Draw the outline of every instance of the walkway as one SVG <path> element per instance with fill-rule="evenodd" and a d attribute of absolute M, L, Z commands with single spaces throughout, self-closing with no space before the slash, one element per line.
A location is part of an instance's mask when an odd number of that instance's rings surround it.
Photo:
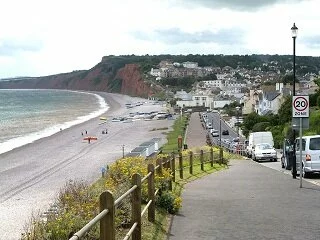
<path fill-rule="evenodd" d="M 183 203 L 181 209 L 177 215 L 173 216 L 168 238 L 170 240 L 202 240 L 235 239 L 239 240 L 260 239 L 275 239 L 279 240 L 296 239 L 312 240 L 319 239 L 320 233 L 319 223 L 320 219 L 320 187 L 304 181 L 303 188 L 299 188 L 299 179 L 293 180 L 291 176 L 259 164 L 250 160 L 232 160 L 228 169 L 211 174 L 187 184 L 182 194 Z M 186 141 L 189 147 L 201 146 L 206 144 L 206 132 L 202 127 L 198 113 L 193 113 L 189 122 Z"/>
<path fill-rule="evenodd" d="M 319 225 L 320 219 L 320 188 L 307 182 L 303 183 L 304 187 L 299 189 L 299 180 L 294 180 L 288 175 L 263 166 L 250 160 L 232 160 L 229 169 L 214 173 L 186 185 L 185 189 L 182 195 L 183 206 L 178 215 L 173 217 L 171 229 L 169 235 L 169 240 L 183 240 L 244 239 L 275 239 L 279 240 L 296 239 L 312 240 L 319 239 L 320 233 Z"/>
<path fill-rule="evenodd" d="M 189 123 L 187 130 L 186 139 L 185 141 L 189 148 L 197 147 L 206 145 L 206 134 L 207 132 L 204 128 L 203 130 L 202 124 L 200 121 L 199 113 L 197 111 L 196 113 L 192 113 L 190 118 Z"/>

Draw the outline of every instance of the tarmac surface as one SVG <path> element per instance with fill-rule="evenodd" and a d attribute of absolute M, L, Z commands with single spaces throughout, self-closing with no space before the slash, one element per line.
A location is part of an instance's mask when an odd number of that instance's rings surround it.
<path fill-rule="evenodd" d="M 264 166 L 251 160 L 230 160 L 229 168 L 209 175 L 187 184 L 182 194 L 183 201 L 181 210 L 173 217 L 168 237 L 171 240 L 189 240 L 206 239 L 210 240 L 221 239 L 308 239 L 320 239 L 320 187 L 303 180 L 303 188 L 299 188 L 299 179 L 294 179 L 289 175 Z M 192 115 L 188 129 L 196 137 L 196 114 Z M 187 143 L 192 147 L 190 133 Z M 198 138 L 194 143 L 202 140 Z M 199 133 L 198 137 L 203 137 Z"/>

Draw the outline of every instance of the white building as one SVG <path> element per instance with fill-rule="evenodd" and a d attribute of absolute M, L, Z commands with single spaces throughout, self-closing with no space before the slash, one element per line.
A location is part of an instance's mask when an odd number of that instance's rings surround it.
<path fill-rule="evenodd" d="M 162 76 L 161 75 L 161 71 L 162 70 L 158 69 L 151 68 L 150 75 L 158 77 Z"/>
<path fill-rule="evenodd" d="M 224 85 L 224 81 L 222 80 L 205 80 L 207 81 L 203 81 L 207 86 L 214 87 L 222 88 Z"/>
<path fill-rule="evenodd" d="M 188 68 L 197 68 L 198 67 L 198 63 L 196 62 L 184 62 L 182 63 L 183 67 Z"/>

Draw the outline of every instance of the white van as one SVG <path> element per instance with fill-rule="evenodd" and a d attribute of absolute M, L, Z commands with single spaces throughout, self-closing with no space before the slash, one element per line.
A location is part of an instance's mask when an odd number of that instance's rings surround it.
<path fill-rule="evenodd" d="M 303 177 L 307 177 L 312 173 L 320 173 L 320 135 L 314 135 L 312 136 L 303 136 L 302 139 L 302 175 Z M 296 161 L 297 171 L 299 171 L 300 163 L 300 138 L 296 138 Z"/>
<path fill-rule="evenodd" d="M 252 153 L 256 144 L 265 143 L 266 143 L 274 147 L 274 142 L 272 134 L 270 131 L 264 131 L 262 132 L 256 132 L 250 133 L 248 140 L 248 145 L 246 148 L 246 153 L 247 157 L 252 157 Z"/>

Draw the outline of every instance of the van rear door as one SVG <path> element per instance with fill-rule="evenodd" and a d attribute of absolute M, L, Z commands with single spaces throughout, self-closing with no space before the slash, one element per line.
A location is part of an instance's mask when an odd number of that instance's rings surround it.
<path fill-rule="evenodd" d="M 311 157 L 311 168 L 314 169 L 320 169 L 320 137 L 316 137 L 314 138 L 310 138 L 309 149 L 309 153 Z"/>

